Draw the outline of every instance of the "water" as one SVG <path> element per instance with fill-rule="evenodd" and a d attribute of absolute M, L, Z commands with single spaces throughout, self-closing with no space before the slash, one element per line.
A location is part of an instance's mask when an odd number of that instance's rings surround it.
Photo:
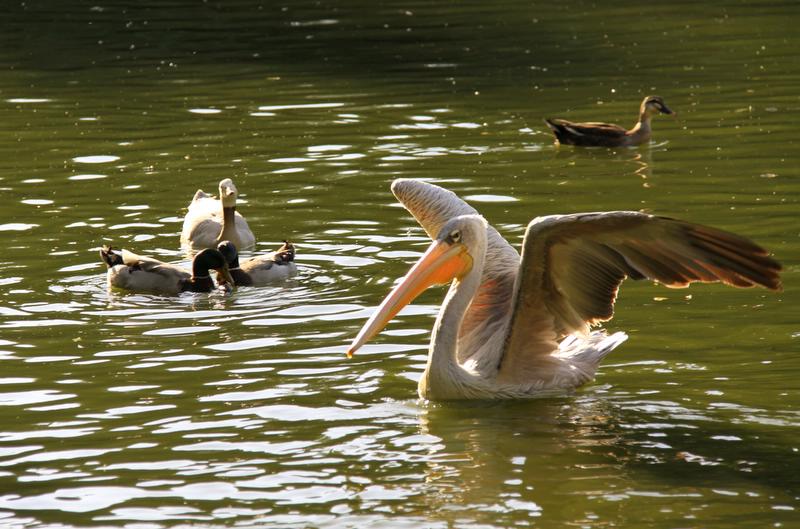
<path fill-rule="evenodd" d="M 0 231 L 6 252 L 0 267 L 0 524 L 12 527 L 364 527 L 792 527 L 800 523 L 797 429 L 800 419 L 797 301 L 799 179 L 793 116 L 798 111 L 797 8 L 792 2 L 638 5 L 488 3 L 375 5 L 365 2 L 264 4 L 254 2 L 142 4 L 111 2 L 71 6 L 58 2 L 16 5 L 0 23 L 1 196 L 4 202 Z M 425 177 L 463 195 L 516 246 L 536 215 L 593 210 L 640 209 L 710 224 L 748 235 L 772 251 L 785 266 L 783 294 L 710 285 L 674 291 L 647 284 L 625 284 L 610 330 L 626 330 L 632 338 L 610 356 L 594 382 L 571 397 L 528 402 L 433 404 L 416 400 L 416 384 L 443 289 L 427 292 L 350 361 L 343 352 L 371 310 L 427 244 L 425 235 L 392 197 L 388 185 L 396 177 Z M 258 237 L 258 252 L 276 248 L 285 237 L 297 243 L 300 274 L 282 286 L 173 298 L 108 292 L 96 249 L 107 242 L 184 264 L 177 241 L 185 208 L 197 187 L 212 192 L 223 177 L 233 178 L 242 194 L 241 210 Z M 639 101 L 646 93 L 659 93 L 680 116 L 656 120 L 652 146 L 621 151 L 556 149 L 541 120 L 546 115 L 632 124 Z"/>

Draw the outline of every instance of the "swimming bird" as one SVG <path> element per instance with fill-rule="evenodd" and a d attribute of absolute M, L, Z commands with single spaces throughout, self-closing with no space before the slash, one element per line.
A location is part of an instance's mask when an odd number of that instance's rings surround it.
<path fill-rule="evenodd" d="M 510 399 L 565 394 L 591 380 L 603 357 L 628 338 L 622 331 L 609 335 L 590 326 L 611 319 L 619 286 L 625 278 L 654 280 L 672 288 L 684 287 L 693 282 L 720 282 L 737 287 L 761 286 L 780 291 L 780 264 L 748 238 L 707 226 L 633 211 L 618 211 L 537 217 L 528 224 L 520 254 L 474 209 L 450 191 L 420 181 L 401 179 L 393 181 L 392 191 L 433 240 L 425 253 L 386 297 L 355 338 L 348 351 L 348 357 L 375 335 L 406 305 L 430 285 L 451 283 L 433 328 L 426 367 L 417 387 L 422 399 Z"/>
<path fill-rule="evenodd" d="M 287 241 L 276 251 L 266 255 L 256 256 L 245 261 L 240 264 L 238 257 L 238 252 L 234 244 L 229 241 L 223 241 L 217 247 L 228 263 L 230 275 L 237 286 L 263 286 L 267 284 L 286 279 L 296 274 L 298 268 L 294 262 L 295 248 L 291 242 Z"/>
<path fill-rule="evenodd" d="M 614 124 L 595 122 L 576 123 L 562 119 L 545 119 L 546 123 L 555 135 L 557 143 L 581 146 L 599 146 L 604 147 L 637 146 L 648 141 L 651 135 L 651 118 L 660 113 L 675 116 L 675 112 L 668 108 L 660 96 L 648 96 L 641 102 L 638 122 L 629 130 Z"/>
<path fill-rule="evenodd" d="M 255 238 L 246 221 L 242 215 L 236 211 L 236 204 L 238 191 L 231 179 L 227 178 L 219 182 L 219 201 L 201 190 L 196 192 L 185 216 L 181 236 L 181 244 L 186 248 L 194 250 L 205 248 L 215 248 L 221 241 L 228 240 L 232 242 L 240 249 L 246 249 L 255 245 Z"/>
<path fill-rule="evenodd" d="M 205 249 L 196 254 L 193 259 L 191 272 L 179 266 L 162 262 L 155 259 L 138 255 L 126 250 L 116 250 L 105 244 L 100 251 L 101 260 L 108 266 L 107 279 L 108 286 L 122 288 L 130 291 L 174 295 L 187 291 L 196 292 L 209 292 L 215 287 L 208 270 L 214 269 L 232 285 L 234 280 L 230 275 L 226 258 L 216 249 Z"/>

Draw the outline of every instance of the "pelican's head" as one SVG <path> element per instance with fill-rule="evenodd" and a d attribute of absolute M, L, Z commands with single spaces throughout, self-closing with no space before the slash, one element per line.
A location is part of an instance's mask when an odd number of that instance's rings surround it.
<path fill-rule="evenodd" d="M 669 109 L 664 102 L 662 97 L 654 95 L 645 97 L 642 103 L 640 109 L 641 114 L 651 117 L 657 114 L 661 113 L 669 115 L 676 115 L 676 113 Z"/>
<path fill-rule="evenodd" d="M 235 207 L 238 194 L 238 190 L 230 178 L 226 178 L 219 182 L 219 196 L 224 208 Z"/>
<path fill-rule="evenodd" d="M 374 314 L 370 317 L 354 340 L 347 352 L 348 357 L 375 335 L 380 332 L 397 313 L 430 286 L 462 280 L 472 269 L 474 260 L 473 252 L 485 251 L 485 247 L 487 223 L 480 215 L 462 215 L 449 220 L 444 224 L 436 238 L 421 257 L 382 302 Z"/>

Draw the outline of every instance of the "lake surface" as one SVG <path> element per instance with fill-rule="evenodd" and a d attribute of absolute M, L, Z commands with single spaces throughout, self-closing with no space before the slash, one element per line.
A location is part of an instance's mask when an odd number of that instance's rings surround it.
<path fill-rule="evenodd" d="M 0 527 L 198 527 L 643 528 L 800 527 L 800 298 L 800 166 L 798 155 L 800 8 L 792 1 L 636 3 L 446 2 L 108 2 L 99 3 L 25 2 L 7 9 L 0 21 L 0 195 L 2 199 L 0 289 Z M 445 290 L 429 290 L 350 361 L 343 353 L 367 316 L 427 245 L 427 237 L 390 193 L 389 183 L 397 177 L 425 178 L 467 198 L 515 246 L 536 215 L 631 208 L 706 223 L 749 236 L 773 252 L 785 267 L 783 293 L 705 285 L 675 291 L 647 283 L 625 283 L 609 330 L 626 330 L 631 338 L 607 359 L 595 381 L 569 397 L 505 403 L 430 404 L 416 399 L 416 383 L 425 362 L 429 332 Z M 169 297 L 108 292 L 97 248 L 108 243 L 173 262 L 188 263 L 177 242 L 185 209 L 197 188 L 213 191 L 224 177 L 234 178 L 260 253 L 274 249 L 287 237 L 297 244 L 300 275 L 281 286 Z M 650 146 L 621 150 L 557 148 L 542 121 L 547 116 L 633 125 L 640 100 L 650 92 L 663 96 L 678 118 L 657 117 Z"/>

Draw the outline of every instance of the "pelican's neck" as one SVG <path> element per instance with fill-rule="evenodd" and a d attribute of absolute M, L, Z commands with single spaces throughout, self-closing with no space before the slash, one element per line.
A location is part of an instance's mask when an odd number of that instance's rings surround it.
<path fill-rule="evenodd" d="M 427 399 L 456 399 L 465 397 L 464 388 L 473 376 L 461 367 L 457 360 L 458 334 L 465 314 L 479 288 L 485 261 L 486 243 L 485 239 L 475 248 L 470 248 L 470 254 L 473 258 L 473 267 L 462 279 L 453 281 L 444 300 L 433 329 L 426 368 L 420 380 L 418 389 L 420 397 Z"/>
<path fill-rule="evenodd" d="M 223 215 L 222 228 L 216 242 L 218 243 L 225 240 L 233 241 L 235 244 L 239 244 L 239 240 L 236 236 L 235 217 L 235 206 L 223 207 Z"/>

